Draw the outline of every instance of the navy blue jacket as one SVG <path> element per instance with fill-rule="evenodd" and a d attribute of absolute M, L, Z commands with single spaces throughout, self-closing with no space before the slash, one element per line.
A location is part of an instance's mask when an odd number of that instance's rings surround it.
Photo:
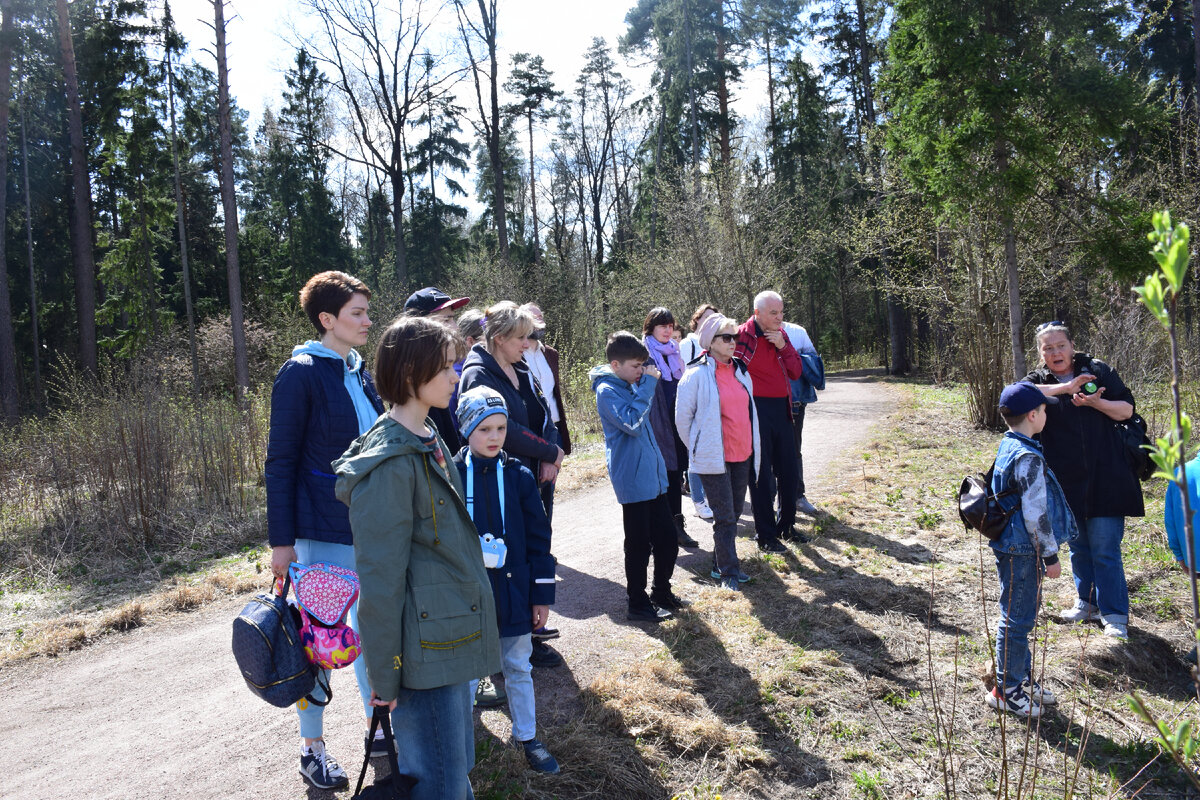
<path fill-rule="evenodd" d="M 532 605 L 553 605 L 555 594 L 555 561 L 550 552 L 551 526 L 544 509 L 533 474 L 517 460 L 502 452 L 498 458 L 482 458 L 472 455 L 472 468 L 475 472 L 474 489 L 474 520 L 479 534 L 490 533 L 497 537 L 501 519 L 496 476 L 497 463 L 503 464 L 506 496 L 503 531 L 507 552 L 505 564 L 500 568 L 487 570 L 492 586 L 500 637 L 528 635 L 532 629 Z M 464 447 L 454 458 L 465 491 L 467 476 L 465 459 L 468 449 Z"/>
<path fill-rule="evenodd" d="M 504 399 L 508 414 L 507 432 L 504 444 L 504 451 L 524 464 L 536 477 L 539 473 L 539 463 L 545 461 L 553 463 L 558 457 L 559 436 L 544 395 L 524 362 L 519 361 L 512 365 L 521 384 L 532 386 L 542 408 L 544 421 L 540 431 L 531 430 L 529 414 L 521 394 L 481 342 L 471 348 L 464 362 L 459 391 L 460 396 L 475 386 L 483 385 L 498 391 Z"/>
<path fill-rule="evenodd" d="M 288 360 L 277 373 L 272 390 L 270 425 L 265 472 L 269 542 L 271 546 L 291 546 L 300 538 L 340 544 L 353 544 L 347 506 L 335 498 L 332 462 L 339 459 L 359 434 L 358 418 L 344 382 L 344 366 L 338 360 L 302 354 Z M 383 406 L 372 379 L 363 368 L 360 374 L 366 396 L 379 413 L 383 414 Z"/>

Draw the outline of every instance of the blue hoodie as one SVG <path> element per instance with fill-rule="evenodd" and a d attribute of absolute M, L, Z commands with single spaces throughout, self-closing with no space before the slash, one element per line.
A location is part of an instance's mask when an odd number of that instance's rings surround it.
<path fill-rule="evenodd" d="M 606 465 L 619 503 L 626 504 L 648 501 L 666 493 L 668 487 L 665 463 L 657 445 L 650 423 L 650 408 L 658 380 L 645 374 L 635 386 L 619 378 L 607 364 L 592 369 L 589 373 L 605 438 Z"/>
<path fill-rule="evenodd" d="M 371 428 L 381 413 L 371 401 L 367 398 L 360 375 L 363 368 L 363 360 L 355 350 L 351 349 L 345 359 L 338 353 L 317 341 L 310 340 L 295 347 L 292 354 L 293 358 L 306 354 L 326 358 L 331 358 L 341 361 L 343 366 L 343 382 L 354 407 L 358 420 L 359 436 Z"/>
<path fill-rule="evenodd" d="M 1169 546 L 1176 560 L 1186 565 L 1189 564 L 1181 493 L 1177 484 L 1171 481 L 1167 486 L 1164 518 Z M 1200 456 L 1186 463 L 1186 469 L 1190 508 L 1193 518 L 1195 542 L 1193 542 L 1195 550 L 1190 563 L 1193 570 L 1200 571 L 1200 520 L 1197 516 L 1200 512 Z"/>

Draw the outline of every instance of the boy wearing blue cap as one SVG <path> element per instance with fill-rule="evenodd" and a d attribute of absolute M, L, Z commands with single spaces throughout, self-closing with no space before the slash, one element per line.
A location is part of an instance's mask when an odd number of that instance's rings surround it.
<path fill-rule="evenodd" d="M 479 385 L 460 395 L 456 414 L 461 436 L 468 444 L 453 457 L 464 485 L 466 506 L 480 536 L 482 552 L 495 601 L 500 638 L 502 671 L 504 675 L 514 740 L 520 744 L 533 770 L 551 775 L 560 771 L 556 760 L 536 737 L 535 697 L 531 674 L 532 630 L 546 625 L 555 591 L 555 561 L 550 552 L 551 528 L 532 472 L 515 459 L 509 459 L 502 449 L 507 431 L 508 414 L 503 396 L 489 387 Z"/>
<path fill-rule="evenodd" d="M 1059 578 L 1061 571 L 1058 555 L 1059 546 L 1079 533 L 1062 489 L 1043 456 L 1041 445 L 1032 438 L 1043 430 L 1046 420 L 1045 405 L 1058 399 L 1046 396 L 1031 383 L 1019 382 L 1004 387 L 998 408 L 1009 429 L 998 447 L 990 490 L 997 494 L 1008 489 L 1016 489 L 1020 509 L 1012 515 L 1001 537 L 989 543 L 995 553 L 1000 586 L 1000 614 L 996 638 L 996 685 L 987 697 L 988 706 L 1024 717 L 1040 717 L 1044 706 L 1056 703 L 1053 693 L 1034 680 L 1028 637 L 1036 620 L 1042 576 Z"/>

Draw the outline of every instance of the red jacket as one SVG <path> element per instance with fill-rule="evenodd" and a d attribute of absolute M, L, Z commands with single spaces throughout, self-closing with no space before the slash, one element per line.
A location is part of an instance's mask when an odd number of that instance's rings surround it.
<path fill-rule="evenodd" d="M 753 316 L 738 328 L 738 343 L 734 354 L 747 364 L 753 384 L 754 397 L 787 397 L 790 410 L 791 389 L 790 380 L 798 379 L 802 373 L 802 360 L 787 336 L 783 335 L 784 347 L 777 348 L 767 340 L 761 328 Z"/>

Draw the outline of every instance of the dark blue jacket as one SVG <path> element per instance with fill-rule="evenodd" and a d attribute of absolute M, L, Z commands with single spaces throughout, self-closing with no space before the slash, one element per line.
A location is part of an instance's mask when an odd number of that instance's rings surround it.
<path fill-rule="evenodd" d="M 300 538 L 340 544 L 353 544 L 347 508 L 334 494 L 335 477 L 332 465 L 359 435 L 358 417 L 344 382 L 344 365 L 338 360 L 303 354 L 287 360 L 276 376 L 272 391 L 270 425 L 265 473 L 270 546 L 291 546 Z M 366 396 L 379 413 L 383 414 L 383 406 L 372 379 L 363 369 L 360 374 Z"/>
<path fill-rule="evenodd" d="M 532 387 L 542 408 L 544 422 L 540 431 L 530 429 L 530 416 L 520 393 L 481 342 L 472 347 L 464 362 L 459 391 L 460 396 L 475 386 L 484 385 L 497 391 L 504 398 L 508 413 L 508 422 L 504 451 L 524 464 L 536 477 L 539 473 L 539 463 L 545 461 L 553 463 L 558 457 L 559 435 L 552 419 L 548 405 L 539 385 L 534 381 L 527 365 L 521 360 L 512 365 L 521 383 Z"/>
<path fill-rule="evenodd" d="M 553 605 L 555 596 L 555 561 L 550 552 L 551 527 L 543 506 L 533 474 L 517 460 L 502 452 L 498 458 L 482 458 L 472 455 L 472 468 L 475 472 L 474 489 L 474 521 L 479 532 L 497 535 L 501 520 L 496 475 L 497 463 L 503 464 L 506 496 L 503 531 L 507 552 L 505 564 L 500 568 L 487 570 L 493 590 L 500 637 L 528 635 L 532 629 L 532 605 Z M 464 448 L 453 457 L 466 492 L 467 476 L 465 458 L 469 448 Z"/>

